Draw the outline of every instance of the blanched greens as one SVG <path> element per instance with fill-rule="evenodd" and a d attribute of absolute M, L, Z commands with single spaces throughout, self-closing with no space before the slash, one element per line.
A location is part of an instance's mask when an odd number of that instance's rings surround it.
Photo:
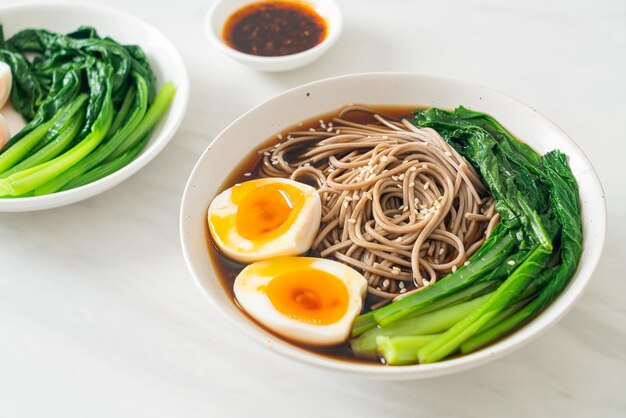
<path fill-rule="evenodd" d="M 452 112 L 434 108 L 415 112 L 413 122 L 416 126 L 433 128 L 475 167 L 496 200 L 496 209 L 502 220 L 480 249 L 470 258 L 468 263 L 439 281 L 411 295 L 357 318 L 353 329 L 351 345 L 355 354 L 365 356 L 382 355 L 388 364 L 425 363 L 436 362 L 458 351 L 470 352 L 491 342 L 535 317 L 563 290 L 575 272 L 582 250 L 582 233 L 578 189 L 564 154 L 555 150 L 541 156 L 526 144 L 518 140 L 491 116 L 461 107 Z M 463 313 L 457 318 L 445 312 Z M 490 289 L 485 296 L 483 289 Z"/>
<path fill-rule="evenodd" d="M 26 29 L 5 40 L 0 24 L 0 60 L 9 65 L 13 74 L 13 81 L 10 99 L 12 105 L 28 122 L 25 128 L 13 136 L 0 151 L 0 197 L 17 197 L 47 194 L 86 184 L 86 180 L 94 181 L 128 164 L 143 148 L 151 131 L 164 114 L 173 100 L 175 89 L 171 82 L 166 82 L 157 94 L 155 77 L 145 54 L 138 46 L 122 45 L 112 39 L 100 37 L 94 28 L 82 27 L 66 35 L 43 30 Z M 34 58 L 30 61 L 26 54 L 33 54 Z"/>

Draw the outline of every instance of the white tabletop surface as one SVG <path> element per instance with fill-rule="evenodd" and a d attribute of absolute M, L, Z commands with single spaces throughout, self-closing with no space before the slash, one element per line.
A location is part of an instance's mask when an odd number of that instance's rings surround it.
<path fill-rule="evenodd" d="M 617 169 L 624 166 L 626 145 L 626 3 L 622 0 L 569 1 L 547 2 L 540 0 L 502 2 L 494 0 L 424 1 L 339 0 L 346 19 L 345 33 L 334 48 L 320 60 L 300 70 L 276 74 L 256 73 L 226 58 L 206 41 L 201 23 L 211 1 L 98 0 L 139 15 L 162 30 L 179 49 L 187 65 L 192 85 L 191 105 L 181 128 L 166 150 L 137 175 L 109 192 L 72 206 L 35 213 L 0 214 L 0 418 L 9 417 L 360 417 L 412 417 L 416 416 L 495 417 L 505 416 L 626 417 L 626 276 L 623 269 L 626 229 L 625 179 Z M 600 175 L 608 200 L 609 228 L 605 253 L 585 294 L 567 316 L 544 336 L 505 358 L 464 373 L 424 381 L 378 382 L 331 374 L 287 361 L 257 346 L 223 321 L 196 287 L 185 265 L 178 238 L 178 207 L 188 173 L 210 140 L 234 118 L 267 98 L 299 84 L 334 75 L 369 71 L 407 71 L 472 80 L 498 89 L 532 105 L 564 129 L 583 148 Z"/>

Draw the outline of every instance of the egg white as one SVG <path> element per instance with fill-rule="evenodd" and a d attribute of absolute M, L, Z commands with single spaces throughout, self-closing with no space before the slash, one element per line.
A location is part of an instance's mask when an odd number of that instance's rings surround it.
<path fill-rule="evenodd" d="M 343 343 L 349 338 L 352 325 L 362 308 L 367 288 L 367 281 L 362 275 L 353 269 L 336 261 L 318 258 L 298 257 L 302 259 L 312 261 L 309 267 L 321 270 L 336 277 L 344 283 L 348 291 L 348 303 L 347 310 L 341 318 L 333 323 L 325 325 L 317 325 L 305 323 L 285 316 L 274 307 L 269 297 L 262 289 L 268 285 L 276 276 L 263 274 L 263 270 L 268 270 L 268 266 L 284 263 L 286 258 L 293 257 L 281 257 L 253 263 L 245 268 L 237 277 L 234 283 L 234 291 L 236 299 L 243 310 L 264 326 L 287 339 L 304 344 L 315 346 L 331 346 Z"/>
<path fill-rule="evenodd" d="M 0 149 L 8 142 L 11 137 L 10 132 L 8 125 L 8 124 L 2 115 L 0 113 Z"/>
<path fill-rule="evenodd" d="M 5 105 L 9 97 L 12 85 L 12 75 L 10 67 L 5 63 L 0 61 L 0 109 Z"/>
<path fill-rule="evenodd" d="M 210 219 L 214 215 L 219 217 L 236 216 L 238 209 L 238 205 L 232 201 L 232 188 L 227 189 L 216 197 L 211 203 L 208 210 L 207 217 L 211 234 L 216 245 L 227 257 L 245 264 L 272 257 L 303 254 L 309 250 L 320 226 L 321 214 L 321 200 L 319 195 L 313 187 L 291 180 L 279 178 L 252 179 L 259 188 L 268 184 L 285 183 L 297 188 L 304 193 L 304 202 L 291 225 L 284 233 L 270 240 L 262 242 L 255 242 L 244 237 L 238 232 L 236 227 L 230 228 L 227 239 L 220 239 Z"/>

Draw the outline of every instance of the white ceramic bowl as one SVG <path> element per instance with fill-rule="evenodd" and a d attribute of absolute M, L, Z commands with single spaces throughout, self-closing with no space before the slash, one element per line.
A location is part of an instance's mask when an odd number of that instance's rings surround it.
<path fill-rule="evenodd" d="M 180 217 L 181 239 L 186 261 L 195 279 L 214 306 L 236 326 L 258 343 L 282 355 L 319 367 L 364 376 L 387 379 L 424 378 L 456 372 L 474 367 L 500 357 L 527 343 L 556 323 L 569 310 L 585 288 L 599 259 L 604 242 L 606 223 L 606 209 L 603 191 L 594 170 L 583 153 L 569 137 L 554 124 L 531 108 L 501 93 L 477 84 L 409 74 L 382 73 L 353 75 L 327 79 L 302 86 L 286 92 L 256 107 L 235 121 L 219 134 L 200 158 L 190 176 L 183 196 Z M 583 253 L 577 273 L 563 293 L 539 316 L 527 325 L 497 343 L 470 354 L 432 364 L 391 367 L 352 363 L 323 357 L 293 346 L 272 335 L 242 314 L 222 287 L 209 257 L 206 210 L 228 175 L 244 156 L 266 139 L 295 123 L 336 109 L 350 102 L 364 104 L 378 104 L 422 105 L 450 108 L 462 105 L 491 114 L 513 132 L 541 153 L 557 148 L 568 154 L 571 168 L 579 184 L 582 209 L 584 234 Z"/>
<path fill-rule="evenodd" d="M 95 27 L 101 36 L 108 36 L 122 43 L 139 45 L 146 52 L 157 79 L 157 88 L 165 81 L 172 80 L 177 88 L 175 97 L 168 112 L 155 128 L 147 145 L 134 161 L 109 176 L 78 188 L 49 195 L 28 198 L 0 199 L 0 212 L 11 212 L 41 210 L 70 204 L 94 196 L 115 186 L 131 176 L 143 167 L 162 151 L 175 133 L 183 118 L 187 107 L 189 95 L 189 82 L 183 61 L 173 44 L 159 31 L 142 20 L 130 14 L 106 7 L 79 3 L 52 3 L 48 4 L 22 4 L 10 6 L 0 6 L 0 20 L 4 26 L 4 33 L 7 38 L 20 30 L 30 28 L 43 28 L 53 31 L 64 33 L 72 31 L 82 25 L 89 25 Z"/>
<path fill-rule="evenodd" d="M 223 28 L 228 18 L 237 10 L 249 4 L 258 2 L 263 0 L 218 0 L 210 8 L 205 19 L 205 30 L 210 43 L 232 58 L 256 70 L 272 72 L 285 71 L 301 67 L 314 61 L 326 52 L 338 40 L 343 28 L 343 20 L 341 11 L 334 0 L 310 0 L 302 1 L 296 0 L 297 3 L 304 3 L 312 7 L 320 16 L 326 20 L 328 27 L 328 33 L 326 37 L 321 43 L 310 49 L 296 54 L 275 57 L 257 56 L 240 52 L 232 48 L 224 42 L 222 35 Z"/>

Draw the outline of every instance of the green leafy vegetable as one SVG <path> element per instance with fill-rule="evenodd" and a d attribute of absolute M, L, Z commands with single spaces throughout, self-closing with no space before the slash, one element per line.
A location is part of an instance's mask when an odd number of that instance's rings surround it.
<path fill-rule="evenodd" d="M 427 363 L 438 361 L 458 351 L 469 352 L 491 342 L 536 316 L 563 290 L 575 272 L 582 249 L 582 233 L 578 189 L 564 154 L 558 151 L 552 151 L 541 157 L 529 146 L 518 140 L 491 116 L 461 107 L 452 112 L 433 108 L 415 112 L 414 123 L 419 127 L 432 127 L 475 167 L 496 200 L 496 209 L 502 218 L 500 223 L 469 263 L 434 284 L 391 304 L 360 316 L 354 323 L 351 345 L 355 354 L 370 357 L 376 353 L 382 354 L 388 364 Z M 439 328 L 424 328 L 420 320 L 432 325 L 432 319 L 445 312 L 456 312 L 460 315 L 453 321 L 439 323 Z M 487 296 L 471 292 L 482 284 L 492 284 L 496 289 Z M 447 305 L 443 302 L 463 295 L 463 301 L 457 305 Z"/>
<path fill-rule="evenodd" d="M 470 301 L 438 309 L 427 313 L 415 315 L 395 322 L 387 326 L 376 327 L 364 333 L 357 338 L 351 341 L 351 347 L 354 353 L 362 357 L 374 357 L 376 354 L 376 339 L 380 336 L 391 337 L 409 335 L 424 335 L 444 332 L 462 319 L 481 306 L 487 299 L 490 295 L 483 295 Z"/>
<path fill-rule="evenodd" d="M 0 24 L 0 60 L 8 64 L 13 74 L 13 82 L 10 100 L 13 106 L 27 121 L 26 127 L 10 139 L 0 150 L 0 197 L 23 197 L 52 193 L 85 184 L 88 179 L 97 179 L 109 174 L 132 161 L 147 142 L 149 133 L 164 115 L 173 100 L 176 88 L 168 81 L 157 94 L 156 79 L 146 56 L 142 49 L 134 45 L 122 45 L 112 39 L 100 37 L 95 29 L 85 26 L 65 35 L 41 29 L 24 29 L 6 40 Z"/>
<path fill-rule="evenodd" d="M 472 351 L 490 342 L 531 319 L 537 315 L 562 292 L 575 272 L 582 252 L 582 229 L 577 184 L 569 168 L 564 154 L 558 151 L 552 151 L 543 156 L 542 160 L 551 188 L 554 208 L 561 225 L 561 264 L 557 267 L 553 267 L 547 270 L 545 276 L 550 278 L 541 292 L 535 299 L 514 315 L 487 329 L 461 346 L 461 352 L 467 352 Z"/>

